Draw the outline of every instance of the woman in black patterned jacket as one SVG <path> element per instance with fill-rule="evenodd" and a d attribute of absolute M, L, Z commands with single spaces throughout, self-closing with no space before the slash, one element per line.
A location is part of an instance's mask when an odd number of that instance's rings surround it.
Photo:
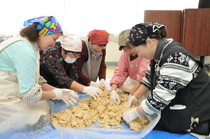
<path fill-rule="evenodd" d="M 150 95 L 140 103 L 141 105 L 124 113 L 123 117 L 126 122 L 129 123 L 136 118 L 145 114 L 151 115 L 161 110 L 161 119 L 154 129 L 159 130 L 163 130 L 171 132 L 192 132 L 204 135 L 209 135 L 210 129 L 210 79 L 208 75 L 205 71 L 203 63 L 196 60 L 194 56 L 183 47 L 180 43 L 176 42 L 172 39 L 166 39 L 167 34 L 165 26 L 157 23 L 141 23 L 132 27 L 129 36 L 129 42 L 132 49 L 138 53 L 138 55 L 147 59 L 151 60 L 149 68 L 147 70 L 146 75 L 140 83 L 140 88 L 135 92 L 133 96 L 139 99 L 148 91 L 150 90 Z"/>

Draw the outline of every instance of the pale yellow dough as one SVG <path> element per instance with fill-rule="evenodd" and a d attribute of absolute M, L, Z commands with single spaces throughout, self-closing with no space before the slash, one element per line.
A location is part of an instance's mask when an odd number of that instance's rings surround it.
<path fill-rule="evenodd" d="M 104 90 L 104 91 L 96 101 L 92 97 L 90 98 L 83 99 L 79 101 L 78 106 L 74 106 L 70 108 L 60 112 L 51 114 L 51 121 L 54 125 L 59 126 L 73 128 L 78 128 L 93 127 L 92 123 L 96 123 L 99 119 L 100 123 L 96 125 L 99 127 L 106 128 L 115 128 L 120 129 L 123 127 L 119 124 L 124 121 L 121 120 L 124 112 L 133 108 L 139 105 L 133 105 L 130 107 L 126 107 L 123 105 L 127 102 L 128 94 L 120 92 L 118 92 L 119 96 L 120 96 L 121 102 L 119 105 L 115 105 L 114 103 L 110 101 L 110 91 L 108 90 Z M 139 131 L 143 131 L 146 126 L 148 126 L 149 122 L 149 121 L 144 119 L 140 117 L 136 118 L 138 119 L 132 121 L 129 125 L 132 130 Z"/>

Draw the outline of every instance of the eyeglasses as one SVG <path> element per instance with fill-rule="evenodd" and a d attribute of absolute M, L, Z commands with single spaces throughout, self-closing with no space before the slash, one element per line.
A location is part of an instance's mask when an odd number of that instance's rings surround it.
<path fill-rule="evenodd" d="M 105 44 L 96 44 L 101 47 L 105 47 L 107 45 Z"/>
<path fill-rule="evenodd" d="M 97 49 L 106 49 L 106 44 L 93 44 L 91 45 L 95 45 Z"/>

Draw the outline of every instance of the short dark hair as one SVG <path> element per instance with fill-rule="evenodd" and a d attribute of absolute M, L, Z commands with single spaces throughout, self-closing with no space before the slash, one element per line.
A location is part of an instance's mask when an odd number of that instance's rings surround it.
<path fill-rule="evenodd" d="M 125 46 L 120 46 L 119 49 L 121 52 L 122 50 Z"/>
<path fill-rule="evenodd" d="M 126 47 L 129 49 L 131 49 L 129 42 L 126 42 L 125 46 L 120 46 L 119 49 L 121 52 L 123 48 Z"/>
<path fill-rule="evenodd" d="M 39 38 L 38 31 L 36 29 L 38 23 L 34 23 L 34 24 L 28 26 L 24 28 L 20 31 L 20 35 L 23 37 L 29 38 L 27 39 L 31 42 L 36 42 Z"/>

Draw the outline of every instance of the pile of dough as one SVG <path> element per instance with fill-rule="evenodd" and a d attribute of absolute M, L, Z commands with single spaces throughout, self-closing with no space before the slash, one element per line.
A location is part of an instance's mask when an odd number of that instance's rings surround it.
<path fill-rule="evenodd" d="M 135 131 L 143 131 L 145 128 L 146 127 L 149 125 L 149 121 L 145 119 L 142 117 L 138 117 L 138 118 L 129 123 L 130 129 L 134 130 Z"/>
<path fill-rule="evenodd" d="M 133 105 L 130 107 L 126 107 L 123 105 L 127 102 L 128 94 L 120 92 L 118 92 L 119 96 L 120 96 L 121 102 L 119 105 L 115 105 L 114 103 L 110 101 L 110 91 L 108 90 L 104 90 L 104 91 L 96 101 L 92 97 L 90 98 L 83 99 L 79 101 L 78 105 L 57 113 L 52 113 L 50 117 L 51 117 L 51 121 L 54 125 L 59 126 L 73 128 L 78 128 L 93 127 L 92 123 L 96 123 L 98 121 L 101 123 L 97 124 L 98 127 L 107 128 L 113 128 L 120 129 L 123 127 L 119 124 L 124 121 L 121 120 L 124 112 L 133 108 L 139 105 Z M 149 124 L 149 121 L 143 118 L 139 117 L 135 120 L 134 120 L 129 124 L 131 129 L 132 129 L 136 131 L 142 130 L 141 131 Z"/>

